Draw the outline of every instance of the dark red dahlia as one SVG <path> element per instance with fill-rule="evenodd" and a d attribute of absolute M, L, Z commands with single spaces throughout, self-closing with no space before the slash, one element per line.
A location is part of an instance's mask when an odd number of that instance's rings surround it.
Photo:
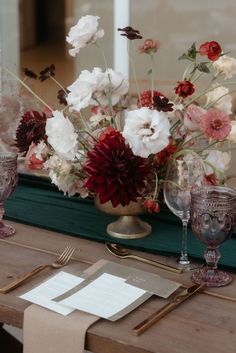
<path fill-rule="evenodd" d="M 27 152 L 32 142 L 36 144 L 40 142 L 42 140 L 46 141 L 46 135 L 45 130 L 46 120 L 47 118 L 45 113 L 40 113 L 36 111 L 29 111 L 24 114 L 21 119 L 18 127 L 16 133 L 16 145 L 19 150 L 19 152 L 23 153 L 25 155 Z"/>
<path fill-rule="evenodd" d="M 103 135 L 103 137 L 88 154 L 88 161 L 85 170 L 89 176 L 85 186 L 91 191 L 98 194 L 100 202 L 104 203 L 110 200 L 114 208 L 120 204 L 124 206 L 128 205 L 131 201 L 136 201 L 140 194 L 140 190 L 144 188 L 145 184 L 145 179 L 148 175 L 150 171 L 150 167 L 148 162 L 146 159 L 133 155 L 131 148 L 126 144 L 123 137 L 119 131 L 112 129 L 108 133 Z"/>
<path fill-rule="evenodd" d="M 151 109 L 153 108 L 153 99 L 156 97 L 163 96 L 162 93 L 156 90 L 153 91 L 153 96 L 152 98 L 152 94 L 151 90 L 149 90 L 142 92 L 140 95 L 137 103 L 139 108 L 142 107 L 147 107 Z"/>

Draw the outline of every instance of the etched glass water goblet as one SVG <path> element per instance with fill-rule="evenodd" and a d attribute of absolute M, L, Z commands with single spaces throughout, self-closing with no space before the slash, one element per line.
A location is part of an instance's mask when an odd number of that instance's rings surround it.
<path fill-rule="evenodd" d="M 18 181 L 17 166 L 17 155 L 13 152 L 0 152 L 0 238 L 4 238 L 15 234 L 15 229 L 10 225 L 4 223 L 3 221 L 4 209 L 3 204 L 5 200 L 9 198 L 15 189 Z"/>
<path fill-rule="evenodd" d="M 199 284 L 203 283 L 206 287 L 218 287 L 226 285 L 232 281 L 232 277 L 227 272 L 219 270 L 217 267 L 218 262 L 221 256 L 219 248 L 221 244 L 229 238 L 236 224 L 236 191 L 230 188 L 221 186 L 205 186 L 192 190 L 191 195 L 191 207 L 190 211 L 192 231 L 196 234 L 197 238 L 203 242 L 207 246 L 204 256 L 206 261 L 206 265 L 205 267 L 194 272 L 192 276 L 192 281 Z"/>
<path fill-rule="evenodd" d="M 188 224 L 190 217 L 190 209 L 191 195 L 190 193 L 191 189 L 202 184 L 204 172 L 203 168 L 202 163 L 199 157 L 191 155 L 192 156 L 183 156 L 176 159 L 170 159 L 167 170 L 166 179 L 164 185 L 164 196 L 165 202 L 169 209 L 177 216 L 181 219 L 183 228 L 182 233 L 181 247 L 181 251 L 180 256 L 178 260 L 179 265 L 187 268 L 190 263 L 187 251 L 187 240 Z"/>

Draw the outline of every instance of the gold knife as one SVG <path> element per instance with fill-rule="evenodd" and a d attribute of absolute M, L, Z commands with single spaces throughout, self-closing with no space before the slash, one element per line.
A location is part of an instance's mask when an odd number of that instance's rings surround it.
<path fill-rule="evenodd" d="M 139 335 L 145 331 L 155 323 L 158 321 L 166 315 L 173 310 L 183 302 L 189 298 L 198 291 L 205 285 L 203 284 L 195 284 L 190 287 L 184 290 L 179 294 L 174 297 L 170 302 L 160 309 L 154 313 L 150 315 L 147 319 L 144 320 L 132 329 L 132 333 L 135 335 Z"/>

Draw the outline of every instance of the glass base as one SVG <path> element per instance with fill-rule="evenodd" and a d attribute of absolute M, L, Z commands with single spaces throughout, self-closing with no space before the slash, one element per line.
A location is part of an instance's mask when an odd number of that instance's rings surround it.
<path fill-rule="evenodd" d="M 190 264 L 190 261 L 187 256 L 180 256 L 180 257 L 177 261 L 180 266 L 186 266 Z"/>
<path fill-rule="evenodd" d="M 232 282 L 232 277 L 227 273 L 223 271 L 221 271 L 217 269 L 213 269 L 203 268 L 204 269 L 199 269 L 193 273 L 192 277 L 192 281 L 197 284 L 201 284 L 202 283 L 207 287 L 219 287 L 227 285 Z"/>
<path fill-rule="evenodd" d="M 12 226 L 1 222 L 0 225 L 0 239 L 6 238 L 7 237 L 12 236 L 14 235 L 16 231 L 15 230 Z"/>

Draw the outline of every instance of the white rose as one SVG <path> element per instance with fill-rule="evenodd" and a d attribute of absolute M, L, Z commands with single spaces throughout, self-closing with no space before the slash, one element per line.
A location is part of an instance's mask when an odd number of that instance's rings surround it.
<path fill-rule="evenodd" d="M 102 38 L 104 35 L 104 29 L 98 30 L 98 21 L 99 17 L 97 16 L 88 15 L 81 17 L 77 24 L 71 28 L 65 40 L 75 48 L 69 50 L 70 56 L 74 56 L 79 53 L 80 49 L 87 46 L 87 45 L 91 43 L 95 43 L 97 39 Z"/>
<path fill-rule="evenodd" d="M 231 131 L 229 136 L 229 140 L 234 143 L 236 143 L 236 121 L 231 121 L 232 126 Z"/>
<path fill-rule="evenodd" d="M 232 113 L 232 100 L 230 95 L 228 94 L 229 90 L 228 88 L 221 86 L 219 86 L 216 84 L 212 86 L 214 89 L 206 94 L 207 100 L 206 104 L 208 105 L 208 104 L 220 110 L 225 112 L 228 115 Z"/>
<path fill-rule="evenodd" d="M 128 112 L 125 120 L 125 124 L 124 128 L 123 135 L 129 144 L 134 154 L 142 157 L 147 158 L 150 154 L 159 152 L 165 148 L 169 143 L 170 128 L 170 124 L 166 114 L 164 112 L 160 112 L 143 107 L 143 108 L 131 111 Z"/>
<path fill-rule="evenodd" d="M 229 168 L 230 160 L 231 160 L 230 153 L 226 152 L 222 152 L 217 150 L 206 151 L 207 156 L 205 160 L 205 171 L 206 175 L 209 175 L 215 172 L 223 173 Z"/>
<path fill-rule="evenodd" d="M 77 151 L 77 135 L 75 132 L 73 125 L 68 118 L 65 118 L 62 112 L 58 111 L 53 111 L 53 117 L 47 119 L 46 124 L 46 134 L 48 138 L 48 142 L 59 156 L 63 159 L 67 160 L 71 160 L 75 158 Z"/>
<path fill-rule="evenodd" d="M 226 76 L 225 79 L 230 78 L 232 78 L 236 73 L 236 59 L 232 57 L 225 55 L 221 56 L 220 55 L 219 59 L 213 62 L 213 66 L 217 73 L 222 73 Z"/>

